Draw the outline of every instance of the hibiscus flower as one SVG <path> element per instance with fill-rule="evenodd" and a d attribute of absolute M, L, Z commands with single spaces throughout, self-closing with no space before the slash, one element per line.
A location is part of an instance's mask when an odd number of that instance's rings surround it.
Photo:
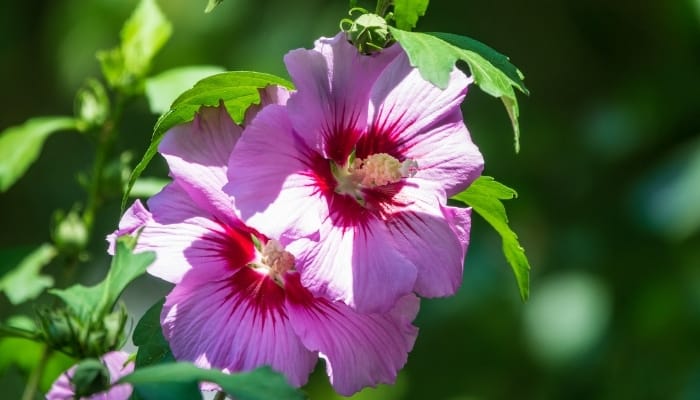
<path fill-rule="evenodd" d="M 298 270 L 311 261 L 299 252 L 296 244 L 267 234 L 265 227 L 254 229 L 245 225 L 234 212 L 231 199 L 221 190 L 225 183 L 228 158 L 242 130 L 233 123 L 224 108 L 203 108 L 192 123 L 174 129 L 166 134 L 159 148 L 168 163 L 173 182 L 148 201 L 148 210 L 138 201 L 128 210 L 113 237 L 139 231 L 136 251 L 153 250 L 157 259 L 147 272 L 176 284 L 171 293 L 167 295 L 161 316 L 163 332 L 176 359 L 190 361 L 201 367 L 220 369 L 228 373 L 251 370 L 266 364 L 284 374 L 292 385 L 301 386 L 306 382 L 319 357 L 323 358 L 333 387 L 340 394 L 349 395 L 367 386 L 393 382 L 399 369 L 404 365 L 418 332 L 411 323 L 418 310 L 418 298 L 411 294 L 404 296 L 387 312 L 360 314 L 343 303 L 318 296 L 303 285 Z"/>
<path fill-rule="evenodd" d="M 286 105 L 265 107 L 245 131 L 232 154 L 229 165 L 229 183 L 225 188 L 235 199 L 235 207 L 246 224 L 255 228 L 278 229 L 269 233 L 276 237 L 288 236 L 300 253 L 309 262 L 299 267 L 302 285 L 334 301 L 341 301 L 362 312 L 381 312 L 391 309 L 398 298 L 412 292 L 428 297 L 453 295 L 461 282 L 464 259 L 469 238 L 471 210 L 446 206 L 447 198 L 465 189 L 482 171 L 483 159 L 465 127 L 460 106 L 471 80 L 455 67 L 446 90 L 441 90 L 422 78 L 398 44 L 371 55 L 360 54 L 342 32 L 333 38 L 320 38 L 312 50 L 298 49 L 286 55 L 285 62 L 296 88 Z"/>

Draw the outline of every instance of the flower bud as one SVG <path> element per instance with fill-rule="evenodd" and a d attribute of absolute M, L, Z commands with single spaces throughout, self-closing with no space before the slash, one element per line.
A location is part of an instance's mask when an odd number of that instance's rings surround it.
<path fill-rule="evenodd" d="M 364 13 L 354 20 L 348 29 L 346 30 L 348 38 L 358 49 L 361 53 L 368 54 L 379 51 L 386 47 L 390 44 L 391 40 L 390 34 L 386 20 L 377 14 L 369 13 Z"/>
<path fill-rule="evenodd" d="M 82 219 L 75 210 L 71 210 L 66 216 L 63 211 L 58 210 L 54 215 L 54 219 L 55 227 L 52 234 L 53 240 L 60 252 L 68 254 L 76 254 L 82 251 L 88 243 L 88 231 Z"/>
<path fill-rule="evenodd" d="M 89 79 L 81 89 L 76 94 L 74 107 L 76 116 L 80 122 L 79 125 L 79 130 L 84 132 L 95 127 L 103 125 L 109 115 L 110 102 L 105 89 L 99 81 L 94 79 Z"/>
<path fill-rule="evenodd" d="M 77 366 L 74 373 L 70 379 L 75 391 L 75 398 L 81 398 L 86 397 L 96 393 L 102 392 L 108 389 L 110 385 L 110 375 L 106 366 L 100 361 L 96 359 L 87 359 L 80 362 Z"/>

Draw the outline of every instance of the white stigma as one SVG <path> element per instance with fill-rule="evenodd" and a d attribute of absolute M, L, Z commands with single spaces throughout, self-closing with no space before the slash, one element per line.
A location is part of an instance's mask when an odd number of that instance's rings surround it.
<path fill-rule="evenodd" d="M 279 242 L 274 239 L 269 239 L 262 248 L 261 261 L 262 263 L 269 268 L 271 275 L 278 277 L 290 270 L 294 268 L 295 263 L 295 259 L 293 255 L 285 250 Z"/>
<path fill-rule="evenodd" d="M 371 155 L 364 159 L 354 159 L 345 166 L 341 167 L 332 163 L 332 169 L 336 182 L 335 192 L 341 194 L 346 194 L 354 197 L 360 204 L 364 205 L 364 195 L 362 189 L 373 188 L 399 182 L 401 179 L 414 176 L 418 169 L 418 165 L 416 161 L 410 159 L 400 162 L 394 157 L 386 153 L 377 153 Z"/>
<path fill-rule="evenodd" d="M 398 182 L 403 178 L 414 176 L 417 169 L 417 163 L 413 160 L 406 160 L 402 163 L 392 156 L 385 153 L 378 153 L 371 155 L 363 160 L 356 159 L 351 167 L 351 174 L 361 186 L 370 188 Z"/>

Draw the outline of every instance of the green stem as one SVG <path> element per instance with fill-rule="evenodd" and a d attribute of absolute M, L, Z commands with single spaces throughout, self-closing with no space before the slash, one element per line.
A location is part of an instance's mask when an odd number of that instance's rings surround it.
<path fill-rule="evenodd" d="M 105 167 L 110 156 L 115 137 L 114 133 L 120 120 L 126 100 L 122 94 L 116 94 L 114 102 L 114 106 L 110 113 L 110 118 L 103 125 L 97 135 L 97 145 L 96 156 L 88 186 L 88 194 L 86 206 L 83 216 L 83 221 L 87 230 L 88 238 L 91 236 L 92 228 L 94 223 L 95 215 L 102 202 L 103 176 Z"/>
<path fill-rule="evenodd" d="M 24 392 L 22 396 L 22 400 L 34 400 L 38 391 L 40 382 L 47 364 L 51 351 L 48 346 L 44 346 L 38 363 L 31 373 L 28 379 Z"/>
<path fill-rule="evenodd" d="M 377 6 L 375 12 L 378 16 L 384 17 L 388 11 L 389 8 L 392 4 L 392 0 L 378 0 L 377 2 Z"/>
<path fill-rule="evenodd" d="M 220 391 L 215 395 L 214 400 L 225 400 L 226 398 L 226 393 L 222 392 L 224 391 Z"/>

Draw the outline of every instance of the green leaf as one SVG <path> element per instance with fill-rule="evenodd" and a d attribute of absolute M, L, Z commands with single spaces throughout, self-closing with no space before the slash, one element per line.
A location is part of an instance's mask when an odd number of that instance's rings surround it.
<path fill-rule="evenodd" d="M 165 363 L 171 363 L 175 361 L 168 343 L 163 335 L 160 320 L 160 316 L 165 299 L 162 299 L 149 308 L 139 321 L 134 330 L 132 338 L 133 342 L 138 348 L 135 362 L 136 368 L 140 368 L 144 366 Z"/>
<path fill-rule="evenodd" d="M 518 119 L 519 115 L 519 109 L 515 92 L 515 88 L 526 95 L 530 93 L 524 85 L 522 73 L 513 65 L 509 62 L 508 58 L 482 43 L 470 38 L 446 33 L 429 33 L 409 32 L 390 27 L 391 33 L 408 55 L 411 65 L 419 69 L 422 77 L 444 90 L 449 82 L 450 73 L 458 59 L 467 63 L 476 84 L 485 92 L 491 96 L 501 98 L 511 121 L 514 133 L 514 145 L 517 153 L 520 147 L 519 142 L 520 132 Z"/>
<path fill-rule="evenodd" d="M 208 77 L 200 81 L 193 87 L 180 95 L 173 103 L 169 111 L 162 115 L 156 123 L 150 145 L 142 159 L 135 167 L 129 179 L 122 201 L 122 209 L 124 209 L 132 187 L 137 179 L 157 152 L 157 147 L 166 131 L 175 126 L 192 121 L 198 110 L 203 106 L 217 106 L 222 102 L 235 123 L 241 124 L 248 106 L 261 103 L 259 90 L 269 85 L 278 85 L 292 89 L 292 83 L 273 75 L 255 72 L 239 71 L 223 73 Z"/>
<path fill-rule="evenodd" d="M 32 163 L 37 159 L 45 140 L 53 133 L 63 130 L 76 129 L 77 124 L 75 119 L 68 117 L 58 117 L 53 116 L 33 118 L 20 125 L 9 127 L 0 134 L 0 192 L 6 191 L 23 175 Z"/>
<path fill-rule="evenodd" d="M 135 370 L 132 374 L 123 377 L 118 383 L 131 383 L 143 400 L 158 399 L 162 397 L 144 397 L 140 390 L 143 385 L 157 385 L 166 386 L 171 383 L 208 382 L 216 383 L 229 395 L 238 400 L 265 400 L 269 399 L 284 400 L 304 399 L 303 394 L 290 386 L 282 375 L 273 371 L 268 367 L 259 368 L 250 372 L 234 374 L 227 374 L 215 369 L 201 369 L 189 363 L 181 362 L 177 363 L 161 364 Z M 173 397 L 173 399 L 190 399 L 187 397 Z"/>
<path fill-rule="evenodd" d="M 393 0 L 394 10 L 394 16 L 397 28 L 402 30 L 409 31 L 415 27 L 419 18 L 425 15 L 429 2 L 429 0 Z"/>
<path fill-rule="evenodd" d="M 186 67 L 176 68 L 165 71 L 155 76 L 147 78 L 145 82 L 145 92 L 151 112 L 157 114 L 161 114 L 168 111 L 173 101 L 182 93 L 193 86 L 197 82 L 206 77 L 223 72 L 223 68 L 216 66 L 188 66 Z"/>
<path fill-rule="evenodd" d="M 98 57 L 104 75 L 111 87 L 118 88 L 130 88 L 148 73 L 153 58 L 167 41 L 172 33 L 172 28 L 170 23 L 164 16 L 154 0 L 141 0 L 138 6 L 126 22 L 121 31 L 121 42 L 119 47 L 111 50 L 98 52 Z"/>
<path fill-rule="evenodd" d="M 223 2 L 223 0 L 208 0 L 208 3 L 205 9 L 205 13 L 210 13 L 212 10 Z"/>
<path fill-rule="evenodd" d="M 13 250 L 6 250 L 0 251 L 0 271 L 9 271 L 1 276 L 0 281 L 0 291 L 4 292 L 12 304 L 16 305 L 35 298 L 47 288 L 52 286 L 54 282 L 51 276 L 40 274 L 41 269 L 51 261 L 57 254 L 56 248 L 49 244 L 43 244 L 43 245 L 26 253 Z"/>
<path fill-rule="evenodd" d="M 529 276 L 530 266 L 523 248 L 519 243 L 517 235 L 512 231 L 508 224 L 508 220 L 505 208 L 500 200 L 508 200 L 517 197 L 517 193 L 512 189 L 496 181 L 492 177 L 481 176 L 464 191 L 450 198 L 459 201 L 470 206 L 480 215 L 498 232 L 502 239 L 502 246 L 504 254 L 514 273 L 519 289 L 522 300 L 526 301 L 529 296 Z"/>
<path fill-rule="evenodd" d="M 144 273 L 146 269 L 155 259 L 155 253 L 149 252 L 134 254 L 126 243 L 129 238 L 119 238 L 116 244 L 116 251 L 106 278 L 96 286 L 88 287 L 77 284 L 62 290 L 55 289 L 50 292 L 61 298 L 68 307 L 79 318 L 83 321 L 94 321 L 102 319 L 106 314 L 112 310 L 121 293 L 129 283 Z"/>
<path fill-rule="evenodd" d="M 130 197 L 137 198 L 147 198 L 151 197 L 161 191 L 170 181 L 166 179 L 157 178 L 153 177 L 141 177 L 136 180 L 129 194 Z"/>

